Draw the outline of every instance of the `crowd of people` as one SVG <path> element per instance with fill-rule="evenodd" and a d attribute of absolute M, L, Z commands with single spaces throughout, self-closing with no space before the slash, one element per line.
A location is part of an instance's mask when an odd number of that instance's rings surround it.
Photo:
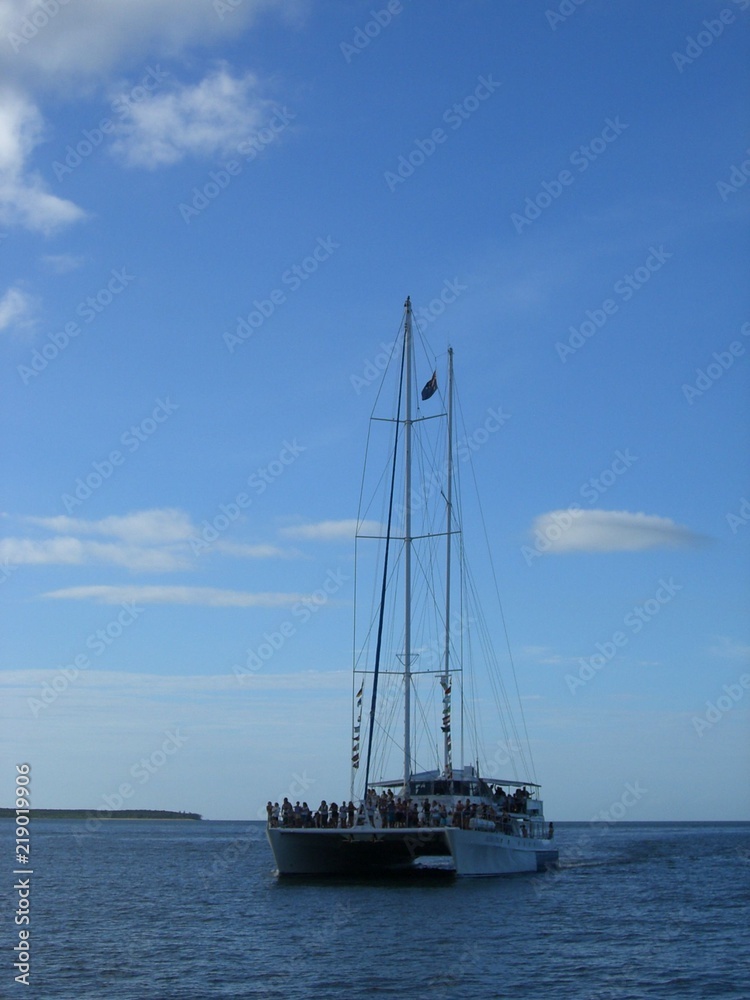
<path fill-rule="evenodd" d="M 477 825 L 477 820 L 482 820 L 506 833 L 513 833 L 513 815 L 526 814 L 526 803 L 530 793 L 524 788 L 519 788 L 511 795 L 499 790 L 494 797 L 496 804 L 480 803 L 459 799 L 453 804 L 426 797 L 422 800 L 397 797 L 389 790 L 378 795 L 373 789 L 368 792 L 366 802 L 356 807 L 353 801 L 332 802 L 328 804 L 324 799 L 314 811 L 304 802 L 295 801 L 294 806 L 286 796 L 281 804 L 267 802 L 268 826 L 292 828 L 345 829 L 369 822 L 383 828 L 402 828 L 451 826 L 468 829 Z"/>

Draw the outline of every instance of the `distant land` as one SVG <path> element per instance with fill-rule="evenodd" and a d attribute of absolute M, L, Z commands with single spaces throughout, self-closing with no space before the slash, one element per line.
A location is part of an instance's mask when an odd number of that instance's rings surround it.
<path fill-rule="evenodd" d="M 202 815 L 195 813 L 179 811 L 138 809 L 124 810 L 45 809 L 33 808 L 28 813 L 30 819 L 92 819 L 153 820 L 202 820 Z M 13 818 L 17 815 L 15 809 L 0 807 L 0 818 Z"/>

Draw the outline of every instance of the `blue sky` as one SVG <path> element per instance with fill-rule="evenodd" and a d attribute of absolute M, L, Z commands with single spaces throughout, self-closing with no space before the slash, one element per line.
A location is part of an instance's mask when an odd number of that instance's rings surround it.
<path fill-rule="evenodd" d="M 747 2 L 582 2 L 331 3 L 183 0 L 48 5 L 11 0 L 0 5 L 0 336 L 2 340 L 2 770 L 29 760 L 37 806 L 101 808 L 126 789 L 128 806 L 197 810 L 212 819 L 254 818 L 267 797 L 337 798 L 349 789 L 353 533 L 365 436 L 384 350 L 397 334 L 407 293 L 437 358 L 453 345 L 467 437 L 481 488 L 534 756 L 551 819 L 590 819 L 641 782 L 628 819 L 747 818 L 750 486 L 747 479 L 750 328 L 748 260 Z M 285 639 L 241 682 L 234 671 L 278 634 Z M 481 433 L 498 411 L 508 415 L 496 431 Z M 492 733 L 484 757 L 498 754 Z"/>

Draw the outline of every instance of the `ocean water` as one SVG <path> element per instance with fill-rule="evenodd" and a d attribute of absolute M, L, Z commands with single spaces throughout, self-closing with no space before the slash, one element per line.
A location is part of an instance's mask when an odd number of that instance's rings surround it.
<path fill-rule="evenodd" d="M 83 822 L 38 820 L 32 823 L 30 986 L 14 983 L 15 912 L 13 821 L 1 820 L 0 847 L 7 862 L 3 898 L 4 953 L 0 973 L 0 996 L 58 1000 L 201 1000 L 205 998 L 430 998 L 532 998 L 542 1000 L 635 1000 L 642 998 L 750 998 L 750 824 L 559 824 L 555 830 L 562 862 L 558 872 L 476 880 L 430 875 L 411 880 L 287 881 L 276 878 L 263 826 L 259 823 L 110 821 L 87 834 Z"/>

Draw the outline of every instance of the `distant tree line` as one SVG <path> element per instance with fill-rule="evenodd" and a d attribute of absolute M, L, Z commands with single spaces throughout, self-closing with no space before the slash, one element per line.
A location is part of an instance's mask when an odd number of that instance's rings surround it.
<path fill-rule="evenodd" d="M 201 814 L 191 812 L 179 811 L 138 809 L 116 810 L 50 809 L 31 808 L 28 815 L 30 819 L 89 819 L 95 817 L 102 819 L 149 820 L 202 820 Z M 0 807 L 0 818 L 14 818 L 16 814 L 16 809 Z"/>

